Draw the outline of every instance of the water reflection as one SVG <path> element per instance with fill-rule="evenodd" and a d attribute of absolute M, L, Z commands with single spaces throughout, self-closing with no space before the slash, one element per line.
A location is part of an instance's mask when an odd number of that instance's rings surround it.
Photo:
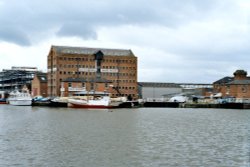
<path fill-rule="evenodd" d="M 1 105 L 0 110 L 0 166 L 74 166 L 89 166 L 93 167 L 98 166 L 139 166 L 151 167 L 156 166 L 215 166 L 222 167 L 247 166 L 249 163 L 250 152 L 249 148 L 250 110 L 238 110 L 184 109 L 156 108 L 123 109 L 109 110 L 91 110 L 59 108 L 19 107 L 15 106 Z"/>

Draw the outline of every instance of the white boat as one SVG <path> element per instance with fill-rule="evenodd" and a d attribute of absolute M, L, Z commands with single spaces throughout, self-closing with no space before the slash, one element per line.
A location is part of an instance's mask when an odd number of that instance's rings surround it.
<path fill-rule="evenodd" d="M 23 106 L 30 106 L 32 103 L 32 98 L 28 90 L 27 89 L 23 89 L 22 92 L 20 92 L 17 90 L 15 90 L 10 93 L 8 98 L 7 101 L 10 105 Z"/>
<path fill-rule="evenodd" d="M 88 92 L 88 94 L 84 93 L 80 95 L 85 95 L 83 96 L 78 96 L 80 97 L 75 96 L 74 98 L 69 98 L 68 101 L 68 105 L 69 107 L 78 108 L 115 108 L 119 106 L 120 104 L 124 102 L 124 99 L 119 99 L 110 98 L 110 94 L 103 92 Z"/>
<path fill-rule="evenodd" d="M 188 101 L 188 97 L 181 95 L 177 95 L 169 99 L 169 102 L 176 102 L 183 103 Z"/>

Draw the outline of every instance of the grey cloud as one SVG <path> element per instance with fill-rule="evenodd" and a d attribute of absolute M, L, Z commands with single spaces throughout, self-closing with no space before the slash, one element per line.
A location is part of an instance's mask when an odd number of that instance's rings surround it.
<path fill-rule="evenodd" d="M 237 4 L 239 0 L 132 0 L 97 0 L 93 1 L 81 0 L 55 0 L 51 1 L 45 0 L 24 0 L 20 1 L 14 0 L 0 0 L 0 38 L 0 42 L 5 41 L 25 46 L 32 45 L 34 41 L 43 40 L 50 35 L 56 35 L 60 37 L 78 37 L 84 39 L 98 39 L 98 34 L 101 34 L 104 39 L 108 38 L 109 42 L 118 44 L 120 46 L 132 46 L 133 51 L 140 47 L 140 52 L 138 52 L 139 64 L 139 69 L 150 71 L 144 78 L 139 78 L 144 80 L 148 79 L 156 81 L 162 80 L 173 82 L 183 81 L 200 82 L 209 81 L 213 82 L 215 77 L 217 79 L 226 75 L 229 75 L 237 68 L 249 69 L 250 51 L 249 47 L 250 39 L 249 31 L 244 29 L 245 23 L 237 20 L 244 19 L 244 11 Z"/>
<path fill-rule="evenodd" d="M 0 40 L 5 41 L 12 43 L 16 43 L 16 44 L 24 46 L 28 46 L 30 45 L 30 41 L 27 34 L 21 30 L 17 29 L 15 29 L 12 27 L 7 27 L 3 26 L 1 27 L 0 28 Z"/>
<path fill-rule="evenodd" d="M 18 1 L 10 0 L 5 0 L 0 7 L 0 25 L 4 24 L 12 28 L 10 33 L 8 29 L 4 30 L 0 29 L 0 39 L 3 40 L 11 41 L 20 45 L 26 45 L 32 42 L 28 34 L 30 33 L 34 34 L 41 32 L 45 32 L 49 29 L 59 27 L 58 36 L 76 36 L 85 39 L 97 39 L 96 27 L 103 27 L 125 25 L 133 25 L 146 26 L 150 24 L 157 24 L 175 27 L 193 19 L 200 19 L 202 13 L 210 12 L 211 8 L 218 2 L 214 0 L 204 0 L 201 2 L 197 0 L 179 0 L 175 1 L 169 0 L 151 0 L 147 1 L 141 0 L 130 0 L 118 1 L 114 0 L 96 1 L 79 0 L 71 1 L 68 0 L 62 1 L 57 0 L 53 1 L 43 1 L 39 0 L 35 1 L 31 0 Z M 11 35 L 6 35 L 4 34 L 13 34 Z"/>
<path fill-rule="evenodd" d="M 96 39 L 97 37 L 97 35 L 95 31 L 92 27 L 89 27 L 86 23 L 86 25 L 81 23 L 75 22 L 77 23 L 65 23 L 60 29 L 57 33 L 57 35 L 62 36 L 76 36 L 86 39 Z"/>

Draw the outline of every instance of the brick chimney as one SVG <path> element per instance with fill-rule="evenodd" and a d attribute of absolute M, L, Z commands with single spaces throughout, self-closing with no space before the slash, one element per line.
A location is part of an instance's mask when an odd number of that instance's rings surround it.
<path fill-rule="evenodd" d="M 246 80 L 247 78 L 247 72 L 243 70 L 236 70 L 234 73 L 234 80 Z"/>

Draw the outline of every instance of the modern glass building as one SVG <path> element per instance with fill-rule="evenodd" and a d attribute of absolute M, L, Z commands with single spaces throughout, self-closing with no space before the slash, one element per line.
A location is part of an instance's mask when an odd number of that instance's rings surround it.
<path fill-rule="evenodd" d="M 28 89 L 31 90 L 31 83 L 35 73 L 38 71 L 36 67 L 13 67 L 10 69 L 3 69 L 0 73 L 0 91 L 4 91 L 4 92 L 8 93 L 14 90 L 15 89 L 22 89 L 24 85 L 27 86 Z"/>

